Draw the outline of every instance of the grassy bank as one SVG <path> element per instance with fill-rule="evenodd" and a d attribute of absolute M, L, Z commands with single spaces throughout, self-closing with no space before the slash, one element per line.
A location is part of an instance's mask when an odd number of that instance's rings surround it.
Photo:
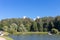
<path fill-rule="evenodd" d="M 17 33 L 12 33 L 17 35 L 20 34 L 48 34 L 48 32 L 15 32 Z"/>
<path fill-rule="evenodd" d="M 48 34 L 48 32 L 16 32 L 12 33 L 4 32 L 4 36 L 6 36 L 10 34 L 18 35 L 25 34 L 41 34 L 39 35 L 43 34 L 41 35 Z"/>
<path fill-rule="evenodd" d="M 41 35 L 46 34 L 48 34 L 48 32 L 15 32 L 10 34 L 13 34 L 17 35 L 20 34 L 18 35 L 23 34 L 43 34 Z M 4 36 L 8 35 L 9 34 L 11 33 L 5 32 L 4 31 Z M 60 33 L 60 32 L 58 33 L 59 35 Z"/>

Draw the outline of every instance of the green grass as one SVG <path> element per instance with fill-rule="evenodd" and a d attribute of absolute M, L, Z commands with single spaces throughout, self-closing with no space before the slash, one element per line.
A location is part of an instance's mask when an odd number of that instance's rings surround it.
<path fill-rule="evenodd" d="M 48 32 L 17 32 L 13 34 L 19 35 L 17 34 L 48 34 Z"/>

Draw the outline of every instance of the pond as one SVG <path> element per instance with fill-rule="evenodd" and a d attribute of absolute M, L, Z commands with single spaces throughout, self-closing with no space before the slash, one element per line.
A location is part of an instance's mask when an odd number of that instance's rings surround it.
<path fill-rule="evenodd" d="M 60 40 L 60 35 L 42 35 L 33 34 L 29 35 L 9 35 L 9 37 L 13 38 L 15 40 Z"/>

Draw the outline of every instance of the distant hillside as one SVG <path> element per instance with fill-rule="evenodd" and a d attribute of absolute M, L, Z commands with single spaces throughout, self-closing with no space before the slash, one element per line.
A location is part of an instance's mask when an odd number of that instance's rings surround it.
<path fill-rule="evenodd" d="M 36 19 L 26 18 L 28 17 L 20 18 L 16 18 L 4 19 L 0 21 L 0 30 L 6 31 L 9 32 L 45 32 L 52 31 L 50 30 L 54 28 L 57 29 L 59 32 L 60 30 L 60 16 L 55 16 L 57 17 L 45 17 L 41 18 L 37 17 Z"/>

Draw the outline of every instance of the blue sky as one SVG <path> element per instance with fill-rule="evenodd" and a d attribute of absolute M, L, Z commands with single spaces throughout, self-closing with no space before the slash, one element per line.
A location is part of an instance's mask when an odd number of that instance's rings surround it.
<path fill-rule="evenodd" d="M 0 0 L 0 19 L 11 18 L 17 18 L 25 16 L 32 18 L 35 18 L 37 16 L 43 17 L 48 16 L 54 16 L 52 17 L 59 15 L 60 15 L 60 0 Z"/>

